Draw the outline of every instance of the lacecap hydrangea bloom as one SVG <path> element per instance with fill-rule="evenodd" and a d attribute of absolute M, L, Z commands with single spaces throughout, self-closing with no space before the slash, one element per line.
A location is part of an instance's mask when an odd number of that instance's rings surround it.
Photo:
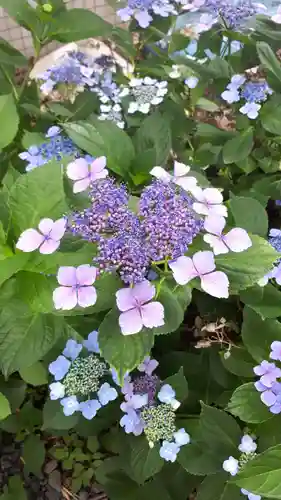
<path fill-rule="evenodd" d="M 281 369 L 276 365 L 274 361 L 281 361 L 281 341 L 275 341 L 271 343 L 270 359 L 274 362 L 263 360 L 258 366 L 254 367 L 254 373 L 260 378 L 255 384 L 256 389 L 260 392 L 261 401 L 268 407 L 270 412 L 274 414 L 278 414 L 281 413 Z"/>
<path fill-rule="evenodd" d="M 129 21 L 134 18 L 137 22 L 139 26 L 143 28 L 147 28 L 153 20 L 154 16 L 167 17 L 171 15 L 177 14 L 176 5 L 180 1 L 164 0 L 128 0 L 126 6 L 118 10 L 117 13 L 121 20 L 125 22 Z"/>
<path fill-rule="evenodd" d="M 261 103 L 266 101 L 268 97 L 273 92 L 268 85 L 266 81 L 247 81 L 246 76 L 239 74 L 237 74 L 232 77 L 230 82 L 227 86 L 225 91 L 220 95 L 224 100 L 230 104 L 232 104 L 244 100 L 244 104 L 239 109 L 239 111 L 250 119 L 257 119 L 261 107 Z"/>
<path fill-rule="evenodd" d="M 131 433 L 137 436 L 143 433 L 146 437 L 151 448 L 157 443 L 161 444 L 160 451 L 160 456 L 166 461 L 175 462 L 181 447 L 190 443 L 190 437 L 184 428 L 177 429 L 176 424 L 176 411 L 181 404 L 176 398 L 176 394 L 171 385 L 163 383 L 157 375 L 153 373 L 159 363 L 148 356 L 138 368 L 138 373 L 126 376 L 122 389 L 125 400 L 121 405 L 121 409 L 125 415 L 120 419 L 120 424 L 124 429 L 127 434 Z"/>
<path fill-rule="evenodd" d="M 242 438 L 238 448 L 240 455 L 238 459 L 231 456 L 222 463 L 222 468 L 232 476 L 238 475 L 239 470 L 243 469 L 243 466 L 256 456 L 257 443 L 256 445 L 254 438 L 250 434 L 245 434 Z M 248 497 L 248 500 L 261 500 L 261 496 L 252 493 L 242 488 L 240 491 L 244 495 Z"/>
<path fill-rule="evenodd" d="M 129 101 L 128 113 L 133 114 L 138 111 L 144 114 L 148 114 L 152 106 L 159 105 L 163 100 L 168 91 L 167 85 L 168 85 L 167 81 L 159 81 L 155 79 L 148 77 L 143 78 L 132 78 L 129 82 L 129 87 L 124 87 L 119 95 L 121 99 L 122 97 L 128 97 Z"/>
<path fill-rule="evenodd" d="M 62 132 L 61 128 L 57 126 L 53 126 L 48 129 L 46 136 L 47 141 L 37 146 L 35 145 L 29 147 L 28 150 L 19 154 L 20 158 L 28 162 L 26 169 L 27 172 L 43 165 L 53 159 L 59 161 L 65 156 L 70 156 L 77 157 L 81 152 L 75 145 L 70 138 L 66 137 Z M 93 159 L 86 154 L 86 158 L 90 161 Z"/>
<path fill-rule="evenodd" d="M 104 360 L 99 356 L 98 337 L 98 332 L 94 331 L 89 334 L 88 339 L 80 343 L 72 339 L 67 341 L 65 348 L 60 356 L 49 365 L 49 372 L 54 376 L 54 381 L 50 385 L 50 400 L 60 400 L 64 415 L 69 416 L 77 412 L 81 412 L 85 419 L 90 420 L 94 418 L 99 409 L 105 406 L 118 397 L 117 390 L 111 384 L 111 373 L 110 369 Z"/>

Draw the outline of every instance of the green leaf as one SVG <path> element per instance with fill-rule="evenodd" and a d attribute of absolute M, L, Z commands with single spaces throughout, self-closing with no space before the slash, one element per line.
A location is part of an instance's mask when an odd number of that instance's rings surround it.
<path fill-rule="evenodd" d="M 157 444 L 152 448 L 149 447 L 147 439 L 144 437 L 136 437 L 131 440 L 130 447 L 130 454 L 128 458 L 130 469 L 132 472 L 132 477 L 138 484 L 142 484 L 148 479 L 158 473 L 162 468 L 164 464 L 163 460 L 159 454 L 159 445 Z"/>
<path fill-rule="evenodd" d="M 149 353 L 153 345 L 154 339 L 153 331 L 149 330 L 143 331 L 138 334 L 130 335 L 126 336 L 122 335 L 119 325 L 118 320 L 120 312 L 113 308 L 105 317 L 100 326 L 99 331 L 99 345 L 102 355 L 111 366 L 115 368 L 121 382 L 123 379 L 126 371 L 131 371 L 138 366 Z"/>
<path fill-rule="evenodd" d="M 236 226 L 243 228 L 249 232 L 261 236 L 265 237 L 267 233 L 268 229 L 268 219 L 266 211 L 260 203 L 256 199 L 248 197 L 238 197 L 235 196 L 230 198 L 229 204 L 231 211 L 233 215 Z M 247 217 L 244 215 L 247 214 Z"/>
<path fill-rule="evenodd" d="M 262 287 L 258 286 L 252 287 L 241 292 L 240 297 L 243 302 L 252 309 L 260 315 L 262 319 L 269 318 L 276 318 L 281 316 L 281 292 L 275 287 L 271 284 L 266 285 L 268 286 Z"/>
<path fill-rule="evenodd" d="M 200 97 L 196 103 L 196 107 L 203 109 L 209 112 L 214 112 L 219 111 L 219 106 L 215 103 L 203 97 Z"/>
<path fill-rule="evenodd" d="M 159 294 L 157 296 L 157 300 L 163 305 L 164 309 L 164 317 L 165 323 L 162 327 L 154 328 L 152 332 L 156 335 L 168 334 L 176 330 L 182 323 L 184 318 L 184 314 L 186 307 L 191 301 L 191 291 L 190 287 L 185 287 L 184 290 L 179 289 L 174 293 L 167 283 L 162 283 Z"/>
<path fill-rule="evenodd" d="M 52 30 L 50 36 L 53 39 L 65 43 L 99 36 L 108 38 L 112 31 L 112 25 L 96 14 L 88 9 L 83 9 L 77 8 L 76 9 L 72 9 L 63 12 L 52 19 Z"/>
<path fill-rule="evenodd" d="M 170 153 L 172 146 L 172 142 L 170 125 L 167 116 L 161 114 L 161 113 L 157 111 L 144 119 L 141 124 L 134 137 L 137 156 L 139 163 L 140 161 L 139 155 L 141 156 L 150 150 L 155 150 L 155 158 L 151 157 L 154 163 L 146 165 L 147 172 L 155 165 L 161 165 L 165 163 Z"/>
<path fill-rule="evenodd" d="M 260 114 L 261 122 L 264 129 L 269 132 L 276 135 L 281 135 L 281 100 L 280 95 L 274 95 L 269 98 L 267 102 L 262 106 Z"/>
<path fill-rule="evenodd" d="M 230 413 L 239 418 L 243 421 L 249 423 L 258 423 L 263 422 L 271 418 L 272 416 L 268 408 L 264 405 L 260 399 L 260 393 L 256 389 L 253 383 L 250 382 L 239 387 L 233 393 L 227 408 Z"/>
<path fill-rule="evenodd" d="M 0 392 L 0 420 L 2 420 L 9 416 L 11 413 L 11 409 L 10 404 L 7 398 Z"/>
<path fill-rule="evenodd" d="M 0 149 L 3 149 L 11 143 L 15 137 L 17 133 L 19 124 L 19 118 L 16 106 L 12 94 L 6 95 L 0 95 L 0 120 L 2 124 L 0 138 Z"/>
<path fill-rule="evenodd" d="M 237 485 L 262 497 L 273 499 L 281 499 L 281 484 L 280 480 L 281 472 L 281 445 L 270 448 L 247 463 L 233 480 Z"/>
<path fill-rule="evenodd" d="M 260 362 L 265 359 L 268 359 L 270 351 L 270 345 L 275 340 L 281 341 L 281 323 L 274 319 L 269 319 L 263 320 L 260 315 L 247 306 L 243 310 L 242 338 L 245 346 L 256 361 Z"/>
<path fill-rule="evenodd" d="M 27 495 L 25 490 L 20 476 L 14 476 L 9 478 L 8 483 L 8 489 L 6 486 L 5 493 L 0 496 L 1 500 L 27 500 Z"/>
<path fill-rule="evenodd" d="M 184 374 L 183 368 L 181 367 L 178 373 L 169 377 L 165 379 L 165 383 L 171 385 L 174 390 L 176 394 L 176 399 L 182 402 L 187 398 L 188 394 L 188 383 L 186 378 Z"/>
<path fill-rule="evenodd" d="M 200 439 L 207 443 L 210 448 L 219 456 L 223 457 L 232 455 L 234 457 L 237 453 L 237 448 L 241 438 L 241 431 L 239 426 L 233 418 L 225 412 L 210 406 L 201 403 L 202 409 L 200 417 L 199 425 Z"/>
<path fill-rule="evenodd" d="M 280 62 L 271 48 L 268 44 L 262 41 L 263 42 L 257 42 L 256 46 L 258 55 L 261 62 L 265 69 L 269 70 L 277 79 L 280 83 L 281 81 L 281 69 Z"/>
<path fill-rule="evenodd" d="M 251 378 L 255 377 L 253 370 L 253 368 L 256 364 L 252 357 L 245 348 L 241 346 L 237 347 L 238 346 L 232 346 L 230 352 L 230 357 L 225 358 L 223 354 L 221 355 L 221 359 L 224 366 L 227 370 L 236 375 L 240 377 Z"/>
<path fill-rule="evenodd" d="M 281 426 L 279 425 L 280 421 L 280 415 L 275 415 L 265 422 L 262 423 L 255 428 L 255 433 L 258 438 L 258 448 L 259 452 L 264 451 L 273 446 L 279 445 L 281 441 Z"/>
<path fill-rule="evenodd" d="M 185 470 L 191 474 L 202 476 L 207 475 L 214 474 L 217 472 L 221 471 L 222 465 L 221 458 L 219 457 L 205 446 L 194 443 L 189 444 L 189 445 L 181 447 L 180 453 L 178 455 L 177 460 Z"/>
<path fill-rule="evenodd" d="M 247 288 L 253 285 L 267 273 L 271 269 L 273 264 L 278 257 L 278 254 L 269 243 L 259 236 L 251 235 L 252 247 L 245 251 L 240 253 L 229 252 L 228 254 L 216 256 L 217 269 L 226 273 L 229 279 L 231 292 L 236 293 L 240 290 Z"/>
<path fill-rule="evenodd" d="M 73 141 L 78 146 L 89 154 L 96 157 L 101 156 L 106 156 L 108 168 L 120 175 L 126 174 L 134 158 L 135 154 L 134 148 L 130 137 L 113 122 L 94 120 L 94 123 L 81 122 L 73 123 L 73 122 L 64 124 L 63 126 L 67 134 Z"/>
<path fill-rule="evenodd" d="M 45 165 L 19 177 L 13 185 L 10 191 L 9 205 L 10 207 L 12 220 L 16 230 L 19 233 L 28 228 L 37 226 L 41 218 L 49 217 L 54 218 L 60 218 L 67 209 L 65 202 L 65 198 L 62 179 L 62 173 L 60 163 L 53 161 Z"/>
<path fill-rule="evenodd" d="M 231 139 L 224 144 L 223 149 L 223 160 L 225 164 L 228 164 L 240 162 L 246 159 L 250 154 L 254 144 L 253 137 L 253 128 L 251 127 L 237 136 Z"/>
<path fill-rule="evenodd" d="M 54 346 L 58 339 L 62 337 L 66 328 L 65 319 L 49 314 L 32 314 L 31 310 L 20 300 L 12 300 L 1 309 L 0 316 L 0 366 L 5 376 L 23 368 L 28 367 L 32 365 L 39 360 Z"/>
<path fill-rule="evenodd" d="M 77 413 L 73 415 L 69 416 L 64 416 L 62 408 L 59 401 L 55 401 L 47 400 L 44 406 L 43 411 L 43 423 L 42 430 L 50 429 L 51 430 L 65 430 L 72 429 L 78 422 L 79 417 Z"/>
<path fill-rule="evenodd" d="M 0 379 L 0 392 L 8 399 L 12 412 L 15 414 L 22 404 L 24 400 L 26 393 L 26 385 L 23 381 L 16 379 L 11 378 L 5 382 Z"/>
<path fill-rule="evenodd" d="M 41 469 L 45 459 L 45 446 L 43 442 L 38 435 L 32 434 L 27 437 L 24 443 L 23 450 L 23 459 L 25 466 L 25 468 L 28 473 L 32 473 L 39 477 L 41 474 Z"/>
<path fill-rule="evenodd" d="M 39 362 L 36 363 L 30 366 L 24 367 L 20 370 L 20 375 L 21 377 L 25 382 L 34 386 L 38 386 L 43 385 L 48 383 L 48 376 L 46 368 Z"/>
<path fill-rule="evenodd" d="M 21 67 L 28 66 L 28 61 L 26 57 L 20 52 L 17 50 L 5 40 L 4 39 L 0 39 L 0 64 L 3 64 L 9 66 Z"/>
<path fill-rule="evenodd" d="M 24 268 L 26 264 L 30 258 L 30 254 L 22 252 L 18 254 L 14 254 L 11 256 L 6 256 L 8 257 L 0 261 L 0 286 L 7 280 L 19 271 Z"/>
<path fill-rule="evenodd" d="M 211 476 L 207 476 L 203 481 L 200 486 L 197 492 L 196 500 L 241 500 L 246 498 L 240 493 L 240 489 L 236 486 L 228 483 L 228 475 L 224 473 L 220 473 Z"/>

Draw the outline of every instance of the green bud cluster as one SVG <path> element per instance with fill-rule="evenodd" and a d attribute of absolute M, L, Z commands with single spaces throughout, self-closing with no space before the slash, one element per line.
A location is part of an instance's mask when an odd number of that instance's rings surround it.
<path fill-rule="evenodd" d="M 241 468 L 247 464 L 250 460 L 251 461 L 257 454 L 254 452 L 250 453 L 242 453 L 239 458 L 239 467 L 241 467 Z"/>
<path fill-rule="evenodd" d="M 85 358 L 79 357 L 75 360 L 73 362 L 63 382 L 65 389 L 65 395 L 87 395 L 92 392 L 96 392 L 99 388 L 100 384 L 100 379 L 107 373 L 107 367 L 105 363 L 101 361 L 99 357 L 93 354 L 92 354 Z"/>
<path fill-rule="evenodd" d="M 156 406 L 152 406 L 144 408 L 141 412 L 141 416 L 146 425 L 144 429 L 144 432 L 149 442 L 155 443 L 155 442 L 163 440 L 171 441 L 173 439 L 173 435 L 176 430 L 175 421 L 175 412 L 169 404 L 160 404 Z"/>

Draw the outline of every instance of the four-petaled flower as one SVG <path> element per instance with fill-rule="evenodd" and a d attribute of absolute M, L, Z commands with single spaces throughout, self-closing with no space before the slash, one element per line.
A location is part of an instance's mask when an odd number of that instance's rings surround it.
<path fill-rule="evenodd" d="M 70 179 L 75 181 L 73 185 L 73 192 L 76 193 L 81 192 L 87 189 L 94 180 L 105 178 L 108 174 L 108 170 L 105 168 L 106 164 L 106 159 L 104 156 L 97 158 L 90 164 L 83 158 L 79 158 L 68 164 L 67 169 L 67 174 Z"/>
<path fill-rule="evenodd" d="M 128 335 L 135 334 L 141 331 L 143 327 L 150 328 L 159 327 L 164 325 L 164 310 L 163 305 L 159 302 L 150 302 L 154 297 L 156 293 L 155 286 L 145 279 L 141 283 L 137 284 L 132 288 L 124 288 L 116 292 L 117 305 L 118 309 L 122 312 L 119 317 L 119 324 L 123 335 Z"/>
<path fill-rule="evenodd" d="M 97 394 L 98 394 L 98 397 L 99 401 L 103 407 L 104 406 L 107 405 L 109 402 L 115 400 L 118 396 L 116 389 L 110 386 L 109 383 L 105 382 L 100 388 Z"/>
<path fill-rule="evenodd" d="M 71 362 L 62 355 L 60 355 L 56 360 L 49 364 L 49 371 L 54 377 L 56 381 L 58 381 L 64 378 L 64 377 L 68 371 L 71 365 Z"/>
<path fill-rule="evenodd" d="M 180 257 L 174 261 L 170 262 L 169 266 L 172 270 L 175 281 L 181 285 L 185 285 L 193 279 L 199 277 L 201 281 L 201 288 L 207 293 L 215 297 L 222 298 L 228 298 L 229 294 L 229 280 L 225 273 L 219 271 L 215 271 L 216 265 L 215 267 L 214 254 L 209 251 L 200 251 L 195 253 L 192 258 L 184 256 Z"/>
<path fill-rule="evenodd" d="M 273 384 L 274 383 L 275 383 L 277 378 L 281 377 L 281 369 L 277 367 L 276 367 L 275 363 L 269 363 L 268 361 L 264 360 L 263 360 L 260 365 L 254 367 L 254 373 L 259 376 L 260 376 L 260 382 L 265 386 L 269 388 L 271 388 Z"/>
<path fill-rule="evenodd" d="M 241 252 L 247 249 L 253 245 L 250 238 L 245 230 L 241 228 L 234 228 L 230 230 L 226 235 L 222 234 L 226 221 L 224 217 L 210 215 L 205 219 L 204 226 L 205 229 L 209 234 L 204 235 L 203 240 L 211 246 L 214 254 L 217 255 L 226 253 L 230 250 L 234 252 Z"/>
<path fill-rule="evenodd" d="M 159 364 L 159 362 L 157 360 L 149 358 L 151 357 L 149 356 L 148 355 L 138 367 L 139 372 L 143 372 L 148 375 L 151 376 L 153 372 L 157 367 Z"/>
<path fill-rule="evenodd" d="M 76 268 L 75 267 L 65 266 L 60 267 L 57 276 L 58 281 L 61 286 L 55 289 L 53 293 L 53 299 L 56 310 L 57 309 L 69 310 L 75 307 L 77 304 L 81 307 L 87 307 L 95 304 L 97 299 L 96 289 L 92 286 L 96 278 L 97 270 L 94 266 L 87 265 L 81 265 Z"/>
<path fill-rule="evenodd" d="M 202 189 L 199 187 L 195 187 L 192 191 L 193 196 L 197 201 L 193 203 L 193 208 L 196 213 L 207 216 L 210 215 L 218 216 L 227 217 L 227 208 L 223 204 L 223 197 L 221 193 L 218 189 L 214 188 L 208 188 Z"/>
<path fill-rule="evenodd" d="M 21 234 L 17 243 L 15 247 L 25 252 L 31 252 L 38 249 L 41 254 L 50 254 L 56 251 L 60 245 L 60 241 L 64 234 L 66 229 L 66 219 L 62 218 L 55 221 L 49 218 L 45 218 L 40 221 L 38 226 L 38 230 L 31 228 L 27 229 Z"/>
<path fill-rule="evenodd" d="M 225 471 L 230 473 L 233 477 L 234 476 L 238 473 L 239 469 L 239 463 L 237 459 L 236 459 L 232 456 L 231 456 L 226 460 L 224 461 L 222 466 Z"/>
<path fill-rule="evenodd" d="M 175 462 L 178 454 L 180 450 L 180 446 L 178 444 L 164 440 L 160 449 L 160 457 L 169 462 Z"/>
<path fill-rule="evenodd" d="M 98 341 L 98 331 L 94 331 L 89 334 L 87 339 L 83 341 L 83 344 L 89 352 L 93 352 L 98 353 L 100 352 Z"/>
<path fill-rule="evenodd" d="M 101 408 L 101 404 L 98 400 L 92 399 L 94 400 L 88 400 L 80 403 L 79 408 L 84 418 L 88 419 L 89 420 L 93 419 L 96 415 L 97 411 Z"/>
<path fill-rule="evenodd" d="M 187 433 L 183 427 L 176 432 L 174 433 L 174 437 L 175 441 L 178 446 L 183 446 L 190 443 L 190 437 L 188 433 Z"/>
<path fill-rule="evenodd" d="M 62 398 L 60 402 L 63 407 L 63 412 L 65 416 L 70 416 L 74 414 L 75 412 L 79 410 L 79 401 L 78 401 L 76 396 L 69 396 L 69 397 Z"/>
<path fill-rule="evenodd" d="M 83 345 L 79 343 L 78 343 L 73 339 L 69 339 L 66 344 L 66 346 L 64 350 L 63 351 L 63 355 L 66 357 L 72 359 L 70 360 L 74 360 L 77 358 L 81 351 L 83 347 Z"/>
<path fill-rule="evenodd" d="M 271 348 L 270 357 L 271 359 L 281 361 L 281 342 L 279 341 L 275 341 L 271 343 Z"/>
<path fill-rule="evenodd" d="M 132 409 L 128 409 L 127 413 L 121 418 L 120 422 L 120 426 L 124 428 L 125 432 L 128 434 L 132 433 L 136 436 L 138 436 L 143 433 L 144 426 L 142 421 L 135 410 L 131 408 Z"/>
<path fill-rule="evenodd" d="M 149 173 L 158 179 L 159 179 L 165 183 L 169 183 L 171 181 L 178 185 L 187 191 L 193 192 L 193 190 L 197 184 L 197 179 L 194 177 L 186 175 L 191 171 L 189 166 L 179 162 L 175 161 L 174 164 L 174 174 L 172 175 L 168 173 L 165 169 L 159 166 L 154 167 Z"/>
<path fill-rule="evenodd" d="M 257 448 L 257 445 L 254 440 L 251 436 L 246 434 L 242 437 L 240 445 L 238 447 L 239 451 L 246 454 L 255 452 Z"/>
<path fill-rule="evenodd" d="M 161 388 L 157 395 L 157 399 L 158 398 L 160 402 L 171 405 L 174 410 L 178 409 L 180 405 L 180 402 L 175 398 L 176 394 L 173 388 L 168 384 L 164 384 Z"/>

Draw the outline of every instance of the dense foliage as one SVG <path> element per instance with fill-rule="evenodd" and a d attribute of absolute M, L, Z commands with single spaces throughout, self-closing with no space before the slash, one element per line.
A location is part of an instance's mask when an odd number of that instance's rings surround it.
<path fill-rule="evenodd" d="M 73 492 L 95 480 L 101 484 L 111 500 L 132 500 L 160 496 L 165 500 L 240 500 L 281 499 L 281 321 L 281 229 L 281 162 L 281 11 L 246 0 L 129 0 L 115 7 L 122 21 L 129 22 L 128 29 L 113 26 L 93 13 L 82 9 L 66 9 L 63 0 L 0 0 L 0 4 L 22 26 L 31 32 L 35 57 L 29 60 L 6 42 L 0 39 L 0 208 L 0 428 L 22 440 L 25 472 L 39 475 L 46 455 L 59 459 L 62 467 L 73 471 Z M 66 43 L 96 37 L 110 49 L 95 57 L 86 50 L 72 49 L 39 74 L 35 69 L 43 48 L 53 40 Z M 19 482 L 14 498 L 24 494 Z"/>

